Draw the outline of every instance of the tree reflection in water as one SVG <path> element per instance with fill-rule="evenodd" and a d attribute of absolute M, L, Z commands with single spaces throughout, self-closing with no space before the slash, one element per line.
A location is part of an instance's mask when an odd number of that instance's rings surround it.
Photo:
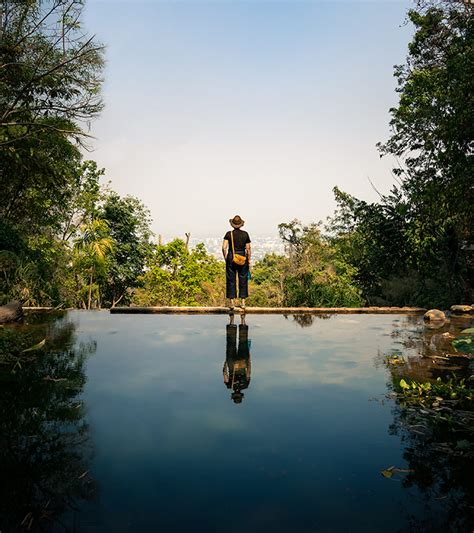
<path fill-rule="evenodd" d="M 394 419 L 388 433 L 399 436 L 404 446 L 404 458 L 407 462 L 408 472 L 401 481 L 406 488 L 415 487 L 422 493 L 425 508 L 423 520 L 408 516 L 412 531 L 472 531 L 474 523 L 474 486 L 472 472 L 474 453 L 474 417 L 472 400 L 449 398 L 433 404 L 408 401 L 404 394 L 395 394 Z M 470 326 L 470 322 L 454 319 L 439 328 L 434 329 L 420 323 L 419 319 L 407 316 L 401 328 L 394 332 L 403 347 L 402 354 L 415 353 L 412 357 L 405 357 L 405 363 L 393 365 L 387 362 L 391 378 L 389 387 L 393 392 L 402 378 L 409 382 L 433 382 L 439 378 L 444 383 L 453 380 L 465 379 L 468 387 L 472 387 L 472 367 L 469 359 L 455 353 L 449 341 L 463 329 Z"/>
<path fill-rule="evenodd" d="M 387 359 L 387 354 L 380 354 L 375 363 L 386 365 L 390 373 L 389 389 L 394 400 L 393 421 L 389 428 L 389 433 L 400 438 L 404 451 L 404 458 L 407 463 L 401 470 L 396 468 L 392 471 L 397 473 L 392 481 L 401 482 L 406 489 L 416 488 L 422 496 L 424 511 L 418 514 L 405 517 L 410 526 L 410 531 L 474 531 L 474 486 L 472 472 L 474 453 L 474 416 L 472 400 L 455 401 L 448 398 L 436 405 L 408 402 L 404 394 L 394 394 L 402 377 L 408 382 L 415 381 L 423 383 L 434 382 L 439 378 L 446 384 L 450 379 L 456 381 L 463 379 L 468 388 L 473 386 L 471 360 L 454 351 L 451 342 L 462 330 L 473 326 L 472 318 L 454 318 L 442 324 L 425 324 L 420 316 L 406 315 L 401 321 L 397 319 L 394 323 L 392 334 L 394 342 L 400 346 L 393 352 L 398 354 L 397 364 L 391 364 Z M 291 317 L 301 328 L 310 328 L 318 319 L 329 319 L 331 315 L 296 314 Z"/>
<path fill-rule="evenodd" d="M 296 314 L 290 315 L 293 319 L 293 321 L 297 323 L 301 328 L 311 327 L 316 320 L 322 320 L 329 319 L 335 315 L 318 313 L 319 314 L 304 313 Z M 289 315 L 283 315 L 285 319 L 289 319 Z"/>
<path fill-rule="evenodd" d="M 67 524 L 61 522 L 60 516 L 82 499 L 91 499 L 95 492 L 94 483 L 88 472 L 88 461 L 92 450 L 80 395 L 86 380 L 84 370 L 84 364 L 87 356 L 95 351 L 96 345 L 94 341 L 75 346 L 74 324 L 57 316 L 41 316 L 40 320 L 32 318 L 24 326 L 6 327 L 0 330 L 0 377 L 2 384 L 0 399 L 0 531 L 47 530 L 59 527 L 70 529 Z M 45 346 L 35 351 L 21 352 L 37 343 L 46 338 Z"/>

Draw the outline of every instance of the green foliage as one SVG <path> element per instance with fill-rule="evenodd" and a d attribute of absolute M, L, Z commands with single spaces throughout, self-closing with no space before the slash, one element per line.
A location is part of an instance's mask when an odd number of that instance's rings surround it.
<path fill-rule="evenodd" d="M 400 96 L 398 107 L 391 110 L 392 117 L 391 124 L 393 134 L 386 144 L 380 145 L 381 152 L 403 157 L 404 166 L 396 172 L 403 177 L 402 189 L 416 204 L 419 209 L 418 217 L 419 225 L 413 228 L 412 239 L 420 246 L 426 245 L 426 254 L 433 253 L 430 238 L 441 236 L 449 227 L 463 235 L 472 223 L 472 152 L 470 148 L 474 134 L 474 103 L 471 97 L 474 86 L 474 22 L 471 8 L 463 8 L 447 2 L 442 5 L 424 10 L 411 10 L 408 17 L 415 27 L 415 34 L 409 46 L 409 56 L 405 65 L 398 66 L 395 70 Z"/>
<path fill-rule="evenodd" d="M 106 275 L 101 285 L 104 304 L 113 306 L 120 302 L 125 305 L 130 303 L 132 290 L 140 285 L 139 277 L 144 273 L 145 266 L 152 252 L 150 222 L 149 212 L 138 199 L 131 196 L 121 198 L 116 192 L 112 192 L 106 196 L 100 211 L 103 218 L 108 221 L 110 235 L 114 242 L 114 249 L 108 261 Z"/>
<path fill-rule="evenodd" d="M 322 236 L 319 227 L 315 225 L 303 226 L 299 221 L 295 220 L 287 224 L 283 224 L 279 226 L 281 238 L 289 243 L 289 261 L 290 267 L 286 276 L 284 285 L 285 295 L 285 303 L 290 306 L 331 307 L 341 306 L 354 307 L 362 305 L 361 291 L 353 281 L 357 270 L 343 260 L 336 249 Z"/>
<path fill-rule="evenodd" d="M 3 193 L 0 197 L 0 214 L 3 221 L 13 229 L 23 234 L 33 234 L 45 228 L 57 228 L 61 221 L 61 208 L 72 193 L 80 166 L 80 152 L 67 138 L 56 132 L 44 132 L 41 136 L 20 139 L 10 146 L 4 147 L 0 150 L 0 186 Z"/>
<path fill-rule="evenodd" d="M 473 257 L 469 249 L 473 242 L 472 140 L 474 133 L 474 101 L 471 97 L 474 87 L 474 57 L 472 8 L 461 3 L 441 2 L 434 7 L 429 3 L 409 12 L 409 18 L 415 27 L 415 34 L 409 46 L 409 53 L 406 63 L 394 69 L 398 83 L 399 103 L 391 112 L 392 137 L 384 144 L 378 144 L 381 154 L 395 156 L 400 166 L 393 171 L 399 185 L 377 203 L 368 204 L 334 188 L 338 210 L 329 225 L 334 245 L 339 248 L 344 259 L 357 269 L 357 279 L 369 303 L 447 307 L 455 301 L 472 301 Z"/>
<path fill-rule="evenodd" d="M 70 190 L 67 196 L 58 208 L 60 209 L 60 229 L 58 235 L 62 241 L 68 242 L 75 239 L 78 235 L 81 226 L 96 218 L 102 219 L 107 218 L 101 215 L 99 206 L 104 200 L 108 191 L 100 185 L 100 179 L 105 175 L 105 169 L 99 169 L 94 161 L 87 160 L 80 163 L 74 173 L 74 180 L 71 184 Z"/>
<path fill-rule="evenodd" d="M 101 219 L 93 219 L 88 224 L 84 224 L 81 229 L 81 235 L 76 239 L 75 248 L 75 266 L 78 271 L 85 270 L 88 272 L 88 282 L 87 309 L 91 309 L 92 301 L 92 292 L 95 291 L 95 299 L 100 301 L 100 296 L 98 290 L 98 284 L 94 285 L 94 280 L 96 276 L 105 275 L 107 268 L 107 259 L 114 249 L 114 242 L 110 234 L 108 221 Z"/>
<path fill-rule="evenodd" d="M 474 391 L 468 385 L 464 379 L 454 375 L 444 380 L 439 376 L 436 381 L 430 382 L 421 382 L 414 380 L 409 380 L 394 378 L 394 388 L 396 392 L 401 392 L 406 400 L 411 403 L 425 405 L 431 407 L 439 407 L 444 401 L 449 401 L 451 406 L 454 404 L 459 408 L 465 408 L 472 405 L 474 398 Z"/>
<path fill-rule="evenodd" d="M 57 0 L 53 2 L 30 1 L 24 2 L 3 2 L 0 11 L 1 42 L 0 51 L 0 196 L 0 256 L 0 304 L 14 297 L 29 305 L 74 304 L 74 282 L 71 271 L 72 247 L 66 242 L 74 239 L 80 225 L 87 221 L 76 215 L 91 214 L 87 199 L 96 195 L 100 173 L 93 162 L 82 163 L 80 144 L 88 135 L 83 129 L 87 121 L 96 116 L 102 107 L 100 95 L 103 49 L 80 28 L 83 1 Z"/>
<path fill-rule="evenodd" d="M 471 335 L 464 335 L 459 337 L 452 341 L 452 345 L 457 352 L 474 355 L 474 335 L 470 334 Z"/>
<path fill-rule="evenodd" d="M 113 305 L 119 301 L 129 303 L 132 289 L 137 287 L 151 249 L 150 241 L 151 235 L 149 213 L 139 200 L 129 196 L 122 199 L 116 192 L 100 186 L 100 180 L 104 173 L 93 161 L 75 161 L 67 184 L 63 189 L 62 199 L 51 197 L 48 201 L 52 205 L 49 216 L 39 217 L 35 224 L 30 224 L 17 213 L 18 217 L 15 221 L 2 221 L 0 229 L 0 256 L 1 302 L 17 299 L 28 305 L 63 305 L 89 308 Z M 32 203 L 35 209 L 43 209 L 37 197 Z"/>
<path fill-rule="evenodd" d="M 84 135 L 79 123 L 96 116 L 103 106 L 100 97 L 103 46 L 87 35 L 81 26 L 83 1 L 57 0 L 51 3 L 37 0 L 2 2 L 1 18 L 2 42 L 0 57 L 2 83 L 0 87 L 0 142 L 13 154 L 17 153 L 17 141 L 39 140 L 52 133 L 65 137 L 79 138 Z"/>
<path fill-rule="evenodd" d="M 5 221 L 24 232 L 35 233 L 46 227 L 54 227 L 59 224 L 61 208 L 73 190 L 81 156 L 76 141 L 87 134 L 82 129 L 83 122 L 96 116 L 102 107 L 100 96 L 102 61 L 102 47 L 86 36 L 80 25 L 82 2 L 60 0 L 50 3 L 33 0 L 26 2 L 9 2 L 2 4 L 1 17 L 2 44 L 0 48 L 1 81 L 0 86 L 0 167 L 0 214 Z"/>
<path fill-rule="evenodd" d="M 203 244 L 199 244 L 189 252 L 184 241 L 180 239 L 176 239 L 165 245 L 156 246 L 153 255 L 150 259 L 147 272 L 142 276 L 143 288 L 136 291 L 134 302 L 140 305 L 205 305 L 210 297 L 205 285 L 214 282 L 222 272 L 222 267 L 216 259 L 208 254 Z"/>
<path fill-rule="evenodd" d="M 356 307 L 363 304 L 360 290 L 354 282 L 356 269 L 343 260 L 335 247 L 330 244 L 322 235 L 318 225 L 303 226 L 298 220 L 279 224 L 280 236 L 288 245 L 288 257 L 269 255 L 255 265 L 253 273 L 255 292 L 249 299 L 250 305 L 330 307 Z"/>
<path fill-rule="evenodd" d="M 82 1 L 58 0 L 54 2 L 6 2 L 1 11 L 0 79 L 0 304 L 14 298 L 31 305 L 113 306 L 130 302 L 188 304 L 223 304 L 224 280 L 222 267 L 199 246 L 190 253 L 179 240 L 162 247 L 152 247 L 149 212 L 137 198 L 122 197 L 99 186 L 104 172 L 92 161 L 83 161 L 80 149 L 87 135 L 82 126 L 101 111 L 103 48 L 81 28 Z M 474 282 L 473 231 L 472 141 L 474 130 L 474 59 L 472 6 L 465 3 L 420 1 L 408 16 L 415 28 L 405 64 L 395 67 L 400 102 L 390 111 L 392 135 L 379 147 L 381 154 L 394 156 L 400 166 L 393 171 L 398 184 L 377 203 L 367 203 L 334 188 L 338 209 L 328 225 L 328 235 L 323 235 L 318 225 L 303 226 L 298 220 L 280 224 L 279 232 L 289 251 L 286 257 L 270 255 L 254 265 L 248 305 L 305 306 L 415 305 L 447 308 L 453 301 L 472 303 Z M 92 228 L 101 219 L 107 228 Z"/>
<path fill-rule="evenodd" d="M 252 269 L 252 278 L 249 288 L 249 297 L 247 303 L 252 306 L 267 306 L 274 307 L 283 306 L 285 301 L 285 279 L 289 269 L 289 258 L 273 254 L 266 254 L 263 259 L 255 263 Z"/>

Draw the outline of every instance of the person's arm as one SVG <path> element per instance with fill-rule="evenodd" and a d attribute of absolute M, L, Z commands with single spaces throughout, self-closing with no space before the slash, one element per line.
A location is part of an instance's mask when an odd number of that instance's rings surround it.
<path fill-rule="evenodd" d="M 228 242 L 225 238 L 223 241 L 222 247 L 222 251 L 224 259 L 226 260 L 228 251 Z"/>
<path fill-rule="evenodd" d="M 249 265 L 251 261 L 251 245 L 252 244 L 248 243 L 246 245 L 246 254 Z"/>

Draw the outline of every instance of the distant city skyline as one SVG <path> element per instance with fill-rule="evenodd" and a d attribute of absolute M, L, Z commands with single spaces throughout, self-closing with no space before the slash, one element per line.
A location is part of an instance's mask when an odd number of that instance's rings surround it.
<path fill-rule="evenodd" d="M 254 262 L 263 259 L 266 254 L 276 253 L 282 255 L 286 254 L 285 246 L 283 242 L 278 236 L 270 235 L 263 236 L 259 235 L 252 235 L 252 259 Z M 191 237 L 189 242 L 190 248 L 194 248 L 199 243 L 203 243 L 205 246 L 208 253 L 209 253 L 218 259 L 223 259 L 222 252 L 222 236 L 204 237 Z M 163 243 L 169 242 L 166 238 Z"/>
<path fill-rule="evenodd" d="M 246 228 L 254 234 L 277 234 L 277 224 L 297 217 L 306 223 L 325 219 L 335 208 L 332 192 L 334 186 L 372 202 L 378 198 L 368 178 L 382 194 L 391 188 L 393 160 L 380 158 L 374 144 L 389 137 L 389 109 L 396 101 L 393 65 L 403 63 L 412 29 L 403 23 L 411 1 L 350 2 L 240 1 L 212 2 L 191 1 L 165 2 L 89 0 L 86 4 L 85 27 L 107 45 L 104 96 L 106 106 L 101 118 L 92 124 L 93 152 L 85 155 L 107 169 L 106 178 L 121 195 L 131 194 L 140 198 L 151 210 L 154 232 L 166 235 L 181 235 L 188 231 L 197 235 L 218 235 L 227 229 L 229 217 L 238 213 L 247 221 Z"/>

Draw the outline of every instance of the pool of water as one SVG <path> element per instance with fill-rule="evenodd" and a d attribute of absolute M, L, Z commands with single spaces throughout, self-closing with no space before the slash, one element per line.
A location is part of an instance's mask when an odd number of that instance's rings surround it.
<path fill-rule="evenodd" d="M 415 363 L 424 349 L 433 348 L 433 331 L 426 342 L 422 318 L 393 315 L 338 315 L 327 317 L 248 316 L 244 326 L 236 316 L 234 326 L 223 316 L 124 315 L 76 311 L 46 321 L 40 317 L 12 332 L 27 346 L 45 336 L 44 356 L 32 354 L 31 360 L 4 377 L 0 417 L 4 473 L 2 481 L 2 531 L 30 529 L 88 531 L 240 532 L 431 531 L 450 521 L 452 491 L 440 494 L 437 480 L 418 479 L 413 467 L 418 447 L 400 428 L 399 408 L 390 393 L 391 375 L 384 362 L 386 354 L 401 351 Z M 393 465 L 403 471 L 387 479 L 380 472 Z"/>

